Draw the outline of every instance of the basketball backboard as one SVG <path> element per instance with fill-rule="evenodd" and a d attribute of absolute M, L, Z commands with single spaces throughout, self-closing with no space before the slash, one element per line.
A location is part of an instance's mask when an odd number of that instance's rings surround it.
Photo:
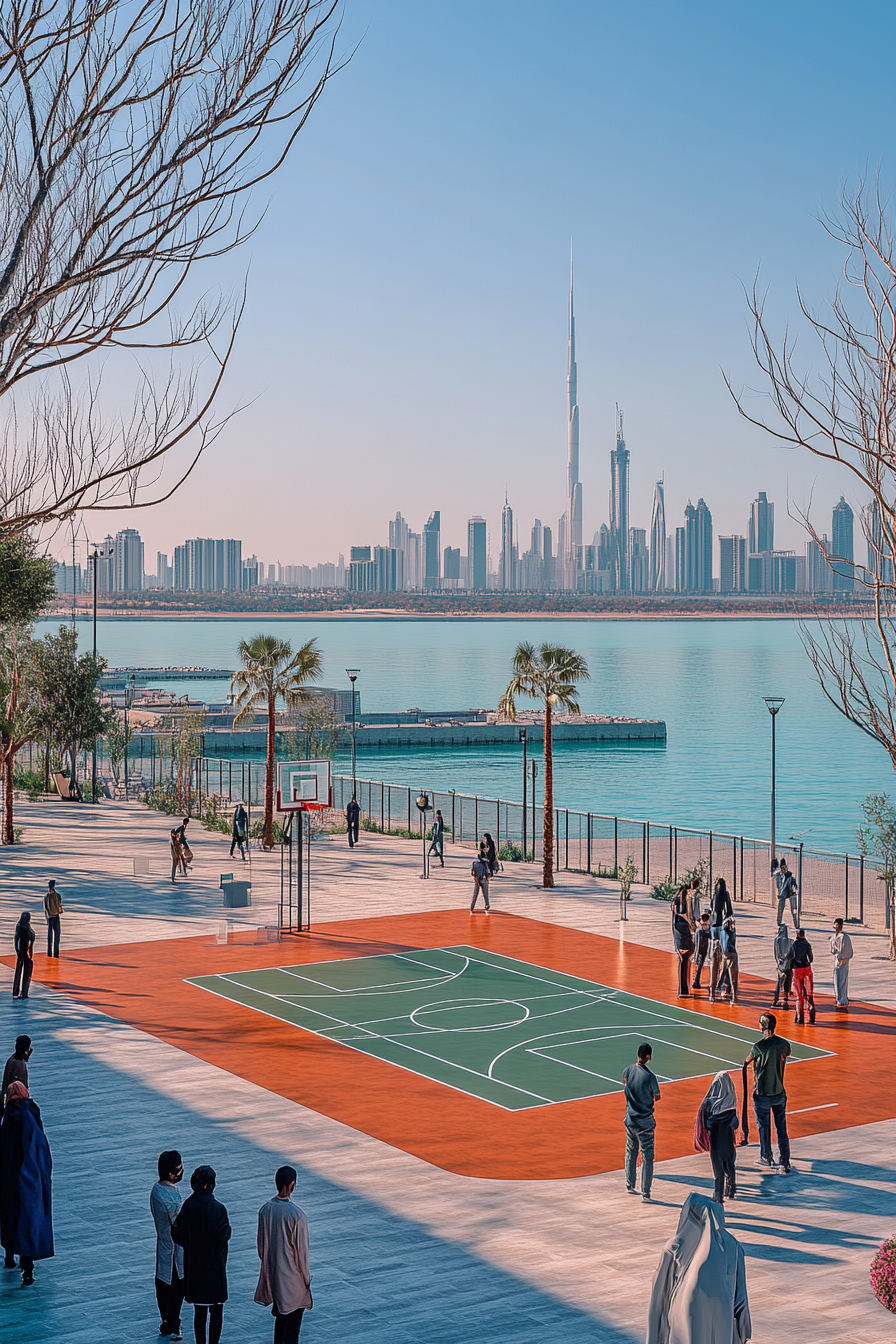
<path fill-rule="evenodd" d="M 277 766 L 277 811 L 284 812 L 327 807 L 331 805 L 331 763 L 329 759 L 291 762 L 280 762 Z"/>

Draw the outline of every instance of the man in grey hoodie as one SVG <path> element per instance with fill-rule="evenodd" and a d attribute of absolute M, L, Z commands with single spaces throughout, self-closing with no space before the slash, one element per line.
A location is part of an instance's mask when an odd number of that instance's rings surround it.
<path fill-rule="evenodd" d="M 790 940 L 786 924 L 782 923 L 778 927 L 778 933 L 774 943 L 774 953 L 777 970 L 777 979 L 773 1007 L 780 1007 L 789 1008 L 789 997 L 791 993 L 793 977 L 793 946 Z"/>

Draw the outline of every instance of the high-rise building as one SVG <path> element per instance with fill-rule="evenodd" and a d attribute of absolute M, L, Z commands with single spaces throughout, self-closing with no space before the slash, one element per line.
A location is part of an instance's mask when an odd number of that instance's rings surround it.
<path fill-rule="evenodd" d="M 57 594 L 73 594 L 80 593 L 85 586 L 82 574 L 82 570 L 80 564 L 71 564 L 64 562 L 55 562 L 55 586 Z M 92 574 L 89 581 L 92 582 Z"/>
<path fill-rule="evenodd" d="M 410 538 L 411 534 L 409 526 L 401 514 L 397 512 L 394 520 L 389 522 L 389 546 L 401 552 L 403 556 L 402 567 L 403 579 L 401 588 L 420 586 L 409 582 L 409 577 L 413 567 L 410 558 Z"/>
<path fill-rule="evenodd" d="M 96 545 L 90 553 L 96 553 L 97 559 L 93 562 L 96 566 L 96 584 L 98 593 L 110 593 L 115 590 L 114 579 L 114 561 L 115 543 L 112 535 L 107 535 L 102 542 Z"/>
<path fill-rule="evenodd" d="M 831 552 L 833 564 L 833 591 L 844 593 L 854 591 L 855 581 L 853 564 L 854 556 L 854 515 L 852 509 L 842 495 L 839 502 L 834 508 L 832 520 Z"/>
<path fill-rule="evenodd" d="M 655 485 L 649 545 L 650 560 L 649 591 L 656 593 L 664 591 L 665 585 L 666 530 L 664 496 L 664 483 L 661 479 Z"/>
<path fill-rule="evenodd" d="M 351 546 L 350 551 L 350 559 L 347 578 L 347 586 L 351 591 L 360 592 L 367 592 L 376 591 L 376 566 L 371 557 L 371 546 Z"/>
<path fill-rule="evenodd" d="M 461 555 L 460 548 L 449 547 L 444 548 L 443 581 L 453 588 L 459 587 L 460 577 L 460 563 Z"/>
<path fill-rule="evenodd" d="M 615 590 L 623 592 L 630 590 L 629 535 L 629 455 L 624 439 L 622 410 L 617 406 L 616 446 L 611 455 L 610 529 L 611 550 L 611 568 Z"/>
<path fill-rule="evenodd" d="M 543 565 L 542 572 L 542 582 L 544 591 L 551 591 L 556 585 L 556 578 L 555 571 L 556 567 L 552 544 L 552 529 L 548 526 L 544 526 L 542 532 L 542 561 Z"/>
<path fill-rule="evenodd" d="M 646 529 L 636 528 L 631 528 L 629 541 L 630 571 L 630 591 L 634 593 L 645 593 L 651 591 L 651 571 Z"/>
<path fill-rule="evenodd" d="M 254 554 L 244 561 L 242 572 L 242 589 L 247 590 L 257 588 L 259 581 L 259 563 L 257 558 Z"/>
<path fill-rule="evenodd" d="M 511 591 L 516 590 L 516 571 L 513 532 L 513 512 L 505 496 L 505 505 L 502 512 L 502 538 L 499 575 L 499 586 L 502 590 Z"/>
<path fill-rule="evenodd" d="M 893 548 L 887 536 L 883 523 L 879 501 L 875 496 L 862 512 L 862 524 L 866 539 L 868 557 L 867 570 L 872 579 L 878 579 L 885 584 L 892 585 L 894 581 L 894 571 Z"/>
<path fill-rule="evenodd" d="M 409 532 L 407 537 L 406 566 L 405 570 L 406 588 L 412 590 L 419 590 L 423 588 L 424 584 L 423 553 L 423 539 L 421 533 Z"/>
<path fill-rule="evenodd" d="M 712 548 L 713 544 L 712 520 L 711 513 L 701 497 L 696 507 L 689 501 L 685 509 L 685 527 L 676 531 L 676 590 L 693 593 L 713 592 Z"/>
<path fill-rule="evenodd" d="M 719 536 L 720 564 L 720 574 L 719 589 L 720 593 L 740 593 L 746 591 L 747 583 L 747 543 L 744 537 L 737 535 Z"/>
<path fill-rule="evenodd" d="M 401 590 L 403 581 L 404 552 L 393 546 L 387 547 L 374 547 L 373 552 L 374 584 L 376 592 L 393 592 Z M 369 548 L 357 548 L 363 550 L 367 550 L 369 555 Z M 354 560 L 354 551 L 353 547 L 352 557 Z"/>
<path fill-rule="evenodd" d="M 143 587 L 144 551 L 142 539 L 136 530 L 128 528 L 118 532 L 113 540 L 112 569 L 112 582 L 113 592 L 132 592 L 141 591 Z"/>
<path fill-rule="evenodd" d="M 423 529 L 424 564 L 423 587 L 430 590 L 440 588 L 441 564 L 440 531 L 440 511 L 434 509 Z"/>
<path fill-rule="evenodd" d="M 826 557 L 830 552 L 830 543 L 826 534 L 821 537 L 821 545 L 813 539 L 806 543 L 806 591 L 811 594 L 821 594 L 830 593 L 833 589 L 833 573 Z"/>
<path fill-rule="evenodd" d="M 467 588 L 473 590 L 485 590 L 487 586 L 487 526 L 483 517 L 475 516 L 468 520 L 467 555 Z"/>
<path fill-rule="evenodd" d="M 756 500 L 752 502 L 748 528 L 749 553 L 753 555 L 774 550 L 774 504 L 768 501 L 766 492 L 760 490 Z"/>
<path fill-rule="evenodd" d="M 171 590 L 174 585 L 173 567 L 169 562 L 167 553 L 157 552 L 156 572 L 157 586 L 161 589 Z"/>
<path fill-rule="evenodd" d="M 675 591 L 680 593 L 688 591 L 686 527 L 675 527 L 674 556 Z"/>
<path fill-rule="evenodd" d="M 577 368 L 575 352 L 575 324 L 573 298 L 573 265 L 571 252 L 570 268 L 568 331 L 567 426 L 568 431 L 567 482 L 567 516 L 566 549 L 563 553 L 563 562 L 566 567 L 565 588 L 576 589 L 575 573 L 577 550 L 582 544 L 582 488 L 579 478 L 579 410 L 577 400 Z"/>

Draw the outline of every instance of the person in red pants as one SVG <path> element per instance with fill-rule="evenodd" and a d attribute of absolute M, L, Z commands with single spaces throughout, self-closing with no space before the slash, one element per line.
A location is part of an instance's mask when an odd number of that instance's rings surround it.
<path fill-rule="evenodd" d="M 806 938 L 804 929 L 800 928 L 792 945 L 793 951 L 792 961 L 794 986 L 797 999 L 795 1022 L 804 1025 L 806 1009 L 808 1012 L 808 1022 L 814 1025 L 816 1014 L 814 995 L 814 985 L 812 965 L 813 959 L 812 947 Z"/>

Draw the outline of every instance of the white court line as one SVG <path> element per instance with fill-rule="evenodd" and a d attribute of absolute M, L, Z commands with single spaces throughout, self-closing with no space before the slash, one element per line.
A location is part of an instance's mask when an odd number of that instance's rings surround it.
<path fill-rule="evenodd" d="M 218 978 L 241 989 L 268 999 L 272 999 L 279 1003 L 286 1003 L 282 997 L 259 989 L 253 986 L 246 986 L 239 982 L 232 980 L 228 974 L 221 974 Z M 356 1029 L 357 1024 L 339 1018 L 334 1015 L 309 1006 L 306 1011 L 316 1015 L 328 1018 L 339 1026 Z M 369 1033 L 374 1039 L 378 1038 L 376 1033 Z M 231 998 L 232 1003 L 240 1000 Z M 285 1004 L 292 1007 L 297 1005 Z"/>
<path fill-rule="evenodd" d="M 787 1114 L 792 1115 L 836 1107 L 840 1104 L 838 1103 L 827 1103 L 819 1105 L 786 1112 Z"/>

